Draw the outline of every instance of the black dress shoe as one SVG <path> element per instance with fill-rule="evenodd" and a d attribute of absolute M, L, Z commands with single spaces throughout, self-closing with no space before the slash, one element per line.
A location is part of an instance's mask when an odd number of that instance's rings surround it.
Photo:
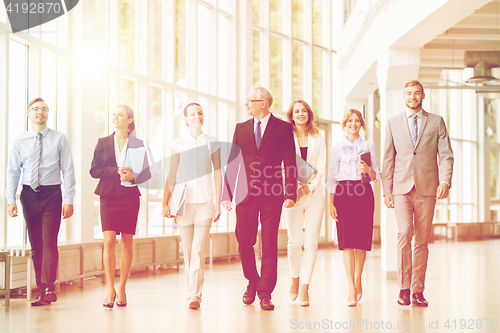
<path fill-rule="evenodd" d="M 244 304 L 249 305 L 250 305 L 255 301 L 257 285 L 255 284 L 249 283 L 245 292 L 243 295 L 242 299 Z"/>
<path fill-rule="evenodd" d="M 271 301 L 270 297 L 268 296 L 264 296 L 260 301 L 260 305 L 263 311 L 264 310 L 270 311 L 274 310 L 275 306 L 274 305 Z"/>
<path fill-rule="evenodd" d="M 52 303 L 57 301 L 57 297 L 54 291 L 47 287 L 46 289 L 45 287 L 45 293 L 43 297 L 46 302 Z"/>
<path fill-rule="evenodd" d="M 410 305 L 410 289 L 402 289 L 400 292 L 398 302 L 399 305 L 406 306 Z"/>
<path fill-rule="evenodd" d="M 44 297 L 45 292 L 46 291 L 42 290 L 37 297 L 36 300 L 31 303 L 31 306 L 42 306 L 49 305 L 50 303 L 50 302 L 45 300 Z"/>
<path fill-rule="evenodd" d="M 426 307 L 428 307 L 428 303 L 424 297 L 422 292 L 414 292 L 412 296 L 413 304 L 417 306 Z"/>

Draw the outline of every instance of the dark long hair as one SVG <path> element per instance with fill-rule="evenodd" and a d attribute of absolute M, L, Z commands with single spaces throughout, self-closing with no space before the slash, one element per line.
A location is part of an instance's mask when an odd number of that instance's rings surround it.
<path fill-rule="evenodd" d="M 132 122 L 128 125 L 128 129 L 129 135 L 136 137 L 135 128 L 134 114 L 133 110 L 130 106 L 126 105 L 120 105 L 116 108 L 122 107 L 126 110 L 127 116 L 130 119 L 132 119 Z"/>

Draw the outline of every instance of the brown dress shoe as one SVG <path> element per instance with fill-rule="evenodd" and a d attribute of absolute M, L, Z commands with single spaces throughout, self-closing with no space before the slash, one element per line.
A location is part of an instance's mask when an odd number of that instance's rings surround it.
<path fill-rule="evenodd" d="M 410 305 L 410 289 L 402 289 L 400 292 L 398 302 L 399 305 L 406 306 Z"/>
<path fill-rule="evenodd" d="M 263 310 L 270 311 L 274 310 L 275 306 L 274 305 L 271 301 L 270 297 L 268 296 L 264 296 L 260 301 L 260 305 L 262 309 Z"/>

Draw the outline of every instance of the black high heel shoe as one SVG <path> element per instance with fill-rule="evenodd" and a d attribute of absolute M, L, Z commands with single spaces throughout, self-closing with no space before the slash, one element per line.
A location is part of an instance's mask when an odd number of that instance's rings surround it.
<path fill-rule="evenodd" d="M 116 303 L 117 306 L 120 307 L 125 307 L 127 305 L 127 301 L 125 300 L 125 302 L 121 303 L 117 300 Z M 126 293 L 123 294 L 125 294 L 125 298 L 126 300 Z"/>
<path fill-rule="evenodd" d="M 114 294 L 115 294 L 112 302 L 110 303 L 106 303 L 106 298 L 103 304 L 103 307 L 111 309 L 115 306 L 114 305 L 116 299 L 117 293 L 116 295 L 116 291 L 115 289 Z"/>

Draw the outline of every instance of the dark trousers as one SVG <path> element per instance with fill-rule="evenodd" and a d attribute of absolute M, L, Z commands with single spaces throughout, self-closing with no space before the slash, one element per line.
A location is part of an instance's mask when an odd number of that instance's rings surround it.
<path fill-rule="evenodd" d="M 57 274 L 58 254 L 57 238 L 61 223 L 62 203 L 61 186 L 53 186 L 41 187 L 40 191 L 36 192 L 29 186 L 24 185 L 20 198 L 27 227 L 31 248 L 31 253 L 35 272 L 37 287 L 42 288 L 48 287 L 53 289 Z"/>
<path fill-rule="evenodd" d="M 236 215 L 237 219 L 235 232 L 239 247 L 239 254 L 241 259 L 244 276 L 251 284 L 257 284 L 257 291 L 259 298 L 266 296 L 270 296 L 275 287 L 277 279 L 277 255 L 278 251 L 277 244 L 278 231 L 282 207 L 282 203 L 277 200 L 270 200 L 264 197 L 250 196 L 247 200 L 241 203 L 236 206 Z M 261 271 L 260 277 L 257 269 L 254 248 L 256 243 L 259 220 L 260 215 L 262 248 Z"/>

